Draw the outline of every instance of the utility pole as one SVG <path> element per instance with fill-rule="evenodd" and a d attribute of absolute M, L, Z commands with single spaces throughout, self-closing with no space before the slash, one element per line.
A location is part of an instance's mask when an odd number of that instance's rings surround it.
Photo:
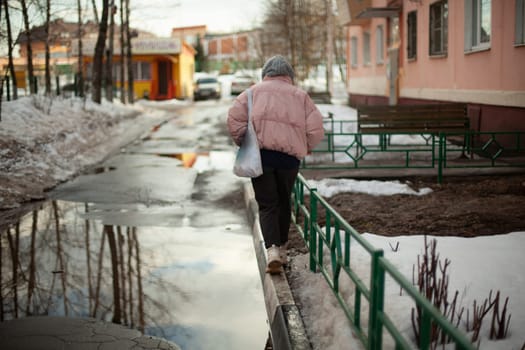
<path fill-rule="evenodd" d="M 331 97 L 333 94 L 333 55 L 334 31 L 333 33 L 334 26 L 333 22 L 334 20 L 333 11 L 332 0 L 325 0 L 326 10 L 326 28 L 327 32 L 326 49 L 326 79 L 327 85 L 326 87 Z"/>

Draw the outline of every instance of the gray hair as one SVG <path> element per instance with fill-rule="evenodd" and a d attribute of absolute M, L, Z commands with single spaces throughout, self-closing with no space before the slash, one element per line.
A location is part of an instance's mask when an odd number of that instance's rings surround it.
<path fill-rule="evenodd" d="M 276 55 L 267 60 L 262 69 L 262 78 L 267 76 L 271 77 L 276 76 L 287 76 L 294 80 L 294 71 L 292 67 L 284 57 L 280 55 Z"/>

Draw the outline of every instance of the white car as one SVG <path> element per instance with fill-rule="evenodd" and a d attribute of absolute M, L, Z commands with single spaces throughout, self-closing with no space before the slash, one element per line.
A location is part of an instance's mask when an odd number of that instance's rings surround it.
<path fill-rule="evenodd" d="M 217 99 L 221 99 L 221 84 L 216 77 L 201 77 L 196 80 L 194 87 L 194 94 L 193 92 L 194 101 L 208 99 L 212 98 Z"/>
<path fill-rule="evenodd" d="M 253 77 L 246 75 L 238 75 L 240 76 L 235 76 L 231 84 L 231 94 L 233 95 L 237 95 L 241 93 L 248 88 L 256 83 L 255 79 Z"/>

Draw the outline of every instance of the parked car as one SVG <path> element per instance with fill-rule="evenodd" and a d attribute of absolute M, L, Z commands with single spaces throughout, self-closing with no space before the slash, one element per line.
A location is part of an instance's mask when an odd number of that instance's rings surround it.
<path fill-rule="evenodd" d="M 241 93 L 249 87 L 255 84 L 256 82 L 254 78 L 250 76 L 244 75 L 238 75 L 240 76 L 235 76 L 231 83 L 231 94 L 233 95 L 237 95 Z"/>
<path fill-rule="evenodd" d="M 221 97 L 221 84 L 216 77 L 202 77 L 197 79 L 195 83 L 193 96 L 195 101 L 200 100 L 211 99 L 209 98 L 220 99 Z"/>

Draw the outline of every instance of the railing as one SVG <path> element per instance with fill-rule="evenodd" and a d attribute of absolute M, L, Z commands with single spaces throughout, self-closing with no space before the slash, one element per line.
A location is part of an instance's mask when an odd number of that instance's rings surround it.
<path fill-rule="evenodd" d="M 457 329 L 383 256 L 383 251 L 374 247 L 367 241 L 326 202 L 317 192 L 315 188 L 311 188 L 300 173 L 294 186 L 292 219 L 310 250 L 310 269 L 314 272 L 320 271 L 333 292 L 348 320 L 350 326 L 366 348 L 377 350 L 382 349 L 384 330 L 392 337 L 396 349 L 410 349 L 414 347 L 413 342 L 399 330 L 384 309 L 385 287 L 385 276 L 387 275 L 422 309 L 418 349 L 429 349 L 432 341 L 432 327 L 436 326 L 450 338 L 456 349 L 475 349 L 462 332 Z M 368 283 L 360 276 L 351 260 L 351 247 L 356 245 L 370 256 L 370 275 Z M 352 302 L 348 296 L 349 290 L 342 287 L 342 282 L 350 283 L 354 293 Z M 368 301 L 368 322 L 362 322 L 361 317 L 366 311 L 362 305 Z M 325 251 L 329 252 L 330 262 L 324 262 Z M 321 210 L 323 215 L 324 228 L 318 216 Z M 309 204 L 304 200 L 308 194 Z"/>
<path fill-rule="evenodd" d="M 472 131 L 464 132 L 444 132 L 437 134 L 425 134 L 420 132 L 402 133 L 371 133 L 363 134 L 356 132 L 357 122 L 350 120 L 334 120 L 330 118 L 324 122 L 325 132 L 325 137 L 318 147 L 314 150 L 314 157 L 309 157 L 303 160 L 302 167 L 306 169 L 392 169 L 415 168 L 437 169 L 438 183 L 442 182 L 444 169 L 463 168 L 510 167 L 525 167 L 525 132 L 478 132 Z"/>

